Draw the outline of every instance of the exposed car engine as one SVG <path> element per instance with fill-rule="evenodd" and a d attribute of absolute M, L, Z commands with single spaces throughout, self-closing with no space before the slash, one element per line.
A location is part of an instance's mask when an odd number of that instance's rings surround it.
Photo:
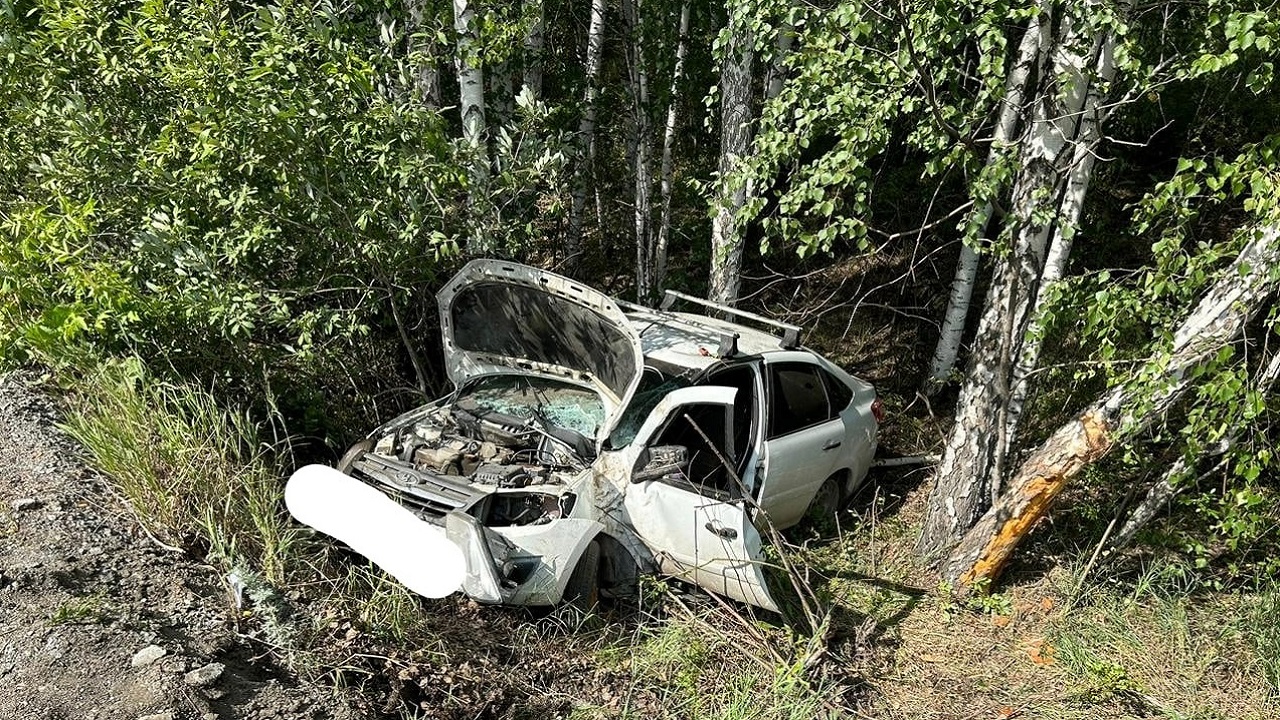
<path fill-rule="evenodd" d="M 542 524 L 567 515 L 575 497 L 570 493 L 512 492 L 531 487 L 563 484 L 567 478 L 578 476 L 585 466 L 573 433 L 532 419 L 525 422 L 504 414 L 488 413 L 482 417 L 446 404 L 384 434 L 363 453 L 351 458 L 346 471 L 390 490 L 426 520 L 439 521 L 448 511 L 464 509 L 489 527 Z"/>

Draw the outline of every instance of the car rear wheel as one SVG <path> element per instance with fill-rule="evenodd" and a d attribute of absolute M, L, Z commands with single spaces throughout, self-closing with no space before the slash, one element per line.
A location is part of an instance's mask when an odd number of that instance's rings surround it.
<path fill-rule="evenodd" d="M 836 475 L 829 478 L 821 485 L 810 504 L 805 516 L 805 526 L 823 533 L 836 528 L 836 516 L 840 509 L 842 500 L 842 491 L 840 477 Z"/>

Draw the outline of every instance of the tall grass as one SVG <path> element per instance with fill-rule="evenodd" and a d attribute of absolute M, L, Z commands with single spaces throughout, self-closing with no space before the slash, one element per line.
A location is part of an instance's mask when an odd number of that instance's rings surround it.
<path fill-rule="evenodd" d="M 260 444 L 256 427 L 243 412 L 223 408 L 208 391 L 189 385 L 167 383 L 149 377 L 139 360 L 104 363 L 81 380 L 71 397 L 64 429 L 86 448 L 94 465 L 109 477 L 147 530 L 172 545 L 191 551 L 201 544 L 227 569 L 241 565 L 260 573 L 274 584 L 284 582 L 287 559 L 297 539 L 298 528 L 290 525 L 282 500 L 282 470 Z"/>
<path fill-rule="evenodd" d="M 1098 581 L 1083 588 L 1074 608 L 1059 618 L 1049 630 L 1059 660 L 1074 679 L 1073 697 L 1086 702 L 1117 700 L 1173 717 L 1236 718 L 1268 719 L 1280 716 L 1280 699 L 1275 686 L 1280 647 L 1280 597 L 1273 592 L 1223 592 L 1207 587 L 1188 569 L 1174 563 L 1159 563 L 1149 566 L 1134 582 Z"/>
<path fill-rule="evenodd" d="M 636 636 L 600 653 L 604 663 L 614 662 L 628 668 L 635 688 L 658 698 L 664 716 L 722 720 L 808 720 L 823 716 L 840 707 L 834 689 L 822 680 L 807 679 L 799 662 L 774 661 L 759 645 L 760 639 L 751 637 L 720 611 L 708 611 L 675 615 L 646 624 Z M 652 708 L 624 711 L 623 718 L 647 717 Z"/>

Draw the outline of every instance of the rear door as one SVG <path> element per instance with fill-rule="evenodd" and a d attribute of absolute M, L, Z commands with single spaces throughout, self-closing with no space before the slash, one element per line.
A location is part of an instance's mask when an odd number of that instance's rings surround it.
<path fill-rule="evenodd" d="M 847 429 L 829 398 L 821 367 L 797 352 L 792 358 L 766 364 L 765 435 L 759 502 L 777 528 L 786 528 L 800 521 L 819 487 L 839 468 Z"/>
<path fill-rule="evenodd" d="M 734 387 L 704 386 L 675 391 L 659 405 L 636 439 L 645 445 L 637 460 L 624 502 L 632 527 L 654 554 L 663 571 L 740 601 L 776 611 L 778 607 L 766 589 L 763 571 L 762 541 L 747 512 L 744 494 L 752 491 L 739 476 L 735 466 L 748 447 L 736 447 L 734 424 Z"/>

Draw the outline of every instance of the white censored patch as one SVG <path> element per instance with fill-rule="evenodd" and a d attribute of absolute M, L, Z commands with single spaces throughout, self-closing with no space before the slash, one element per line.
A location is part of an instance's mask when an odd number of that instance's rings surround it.
<path fill-rule="evenodd" d="M 461 549 L 446 538 L 444 529 L 423 521 L 376 489 L 335 469 L 320 465 L 309 465 L 299 469 L 290 478 L 284 491 L 287 509 L 297 520 L 346 544 L 395 578 L 411 590 L 427 597 L 440 598 L 460 589 L 465 575 L 465 563 Z"/>

